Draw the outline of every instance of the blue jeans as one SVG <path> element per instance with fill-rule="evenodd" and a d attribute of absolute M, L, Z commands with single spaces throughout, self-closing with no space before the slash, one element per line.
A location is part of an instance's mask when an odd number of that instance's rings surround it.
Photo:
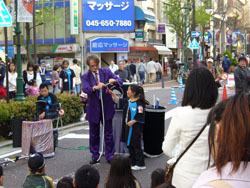
<path fill-rule="evenodd" d="M 80 94 L 80 84 L 76 84 L 75 87 L 74 93 L 76 94 Z"/>
<path fill-rule="evenodd" d="M 156 82 L 158 82 L 161 78 L 161 73 L 160 72 L 156 72 Z"/>
<path fill-rule="evenodd" d="M 139 71 L 140 80 L 142 84 L 144 84 L 145 78 L 145 72 L 143 71 Z"/>

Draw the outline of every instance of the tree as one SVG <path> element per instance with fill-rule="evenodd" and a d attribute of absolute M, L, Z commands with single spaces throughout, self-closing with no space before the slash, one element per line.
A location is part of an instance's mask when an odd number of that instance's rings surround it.
<path fill-rule="evenodd" d="M 206 10 L 207 6 L 205 5 L 203 5 L 197 8 L 196 9 L 196 21 L 197 25 L 199 25 L 201 29 L 202 33 L 202 43 L 201 41 L 202 47 L 201 45 L 202 49 L 202 55 L 204 58 L 204 40 L 205 30 L 206 24 L 207 26 L 210 22 L 211 14 L 207 13 Z"/>
<path fill-rule="evenodd" d="M 166 6 L 164 7 L 165 9 L 164 13 L 165 13 L 167 18 L 169 22 L 170 32 L 175 33 L 176 33 L 178 38 L 181 43 L 182 49 L 183 51 L 184 42 L 185 38 L 184 27 L 185 21 L 184 16 L 185 18 L 185 11 L 187 14 L 187 21 L 186 23 L 187 31 L 189 31 L 189 33 L 187 39 L 187 41 L 190 37 L 190 33 L 191 23 L 192 22 L 190 13 L 189 15 L 188 13 L 189 11 L 185 9 L 183 9 L 185 3 L 188 7 L 191 7 L 191 4 L 188 2 L 184 0 L 169 0 Z"/>
<path fill-rule="evenodd" d="M 25 23 L 26 35 L 26 43 L 27 57 L 28 61 L 31 61 L 32 57 L 31 59 L 30 45 L 31 33 L 31 29 L 33 29 L 33 27 L 37 27 L 46 24 L 50 24 L 56 22 L 56 21 L 58 17 L 54 15 L 54 8 L 52 5 L 52 4 L 45 3 L 45 0 L 41 0 L 43 1 L 39 1 L 39 9 L 37 9 L 35 10 L 36 18 L 36 25 L 31 27 L 30 28 L 30 23 Z"/>

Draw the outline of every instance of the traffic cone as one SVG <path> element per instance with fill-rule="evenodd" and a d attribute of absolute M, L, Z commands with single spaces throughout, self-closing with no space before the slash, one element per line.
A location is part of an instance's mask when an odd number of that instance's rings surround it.
<path fill-rule="evenodd" d="M 184 91 L 182 78 L 180 78 L 179 85 L 179 91 Z"/>
<path fill-rule="evenodd" d="M 171 102 L 168 104 L 178 104 L 178 103 L 175 92 L 174 87 L 175 86 L 172 86 L 171 95 Z"/>
<path fill-rule="evenodd" d="M 224 85 L 223 91 L 222 100 L 228 99 L 227 98 L 227 92 L 226 85 Z"/>

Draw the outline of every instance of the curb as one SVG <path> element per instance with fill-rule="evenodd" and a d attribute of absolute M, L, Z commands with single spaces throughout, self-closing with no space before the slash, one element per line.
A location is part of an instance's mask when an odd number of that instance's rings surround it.
<path fill-rule="evenodd" d="M 67 125 L 63 127 L 63 131 L 64 130 L 70 129 L 81 125 L 86 126 L 88 125 L 88 121 L 83 121 L 85 122 L 78 122 L 70 124 Z M 12 146 L 12 140 L 8 140 L 10 141 L 4 141 L 2 142 L 6 142 L 2 144 L 0 141 L 0 149 L 10 146 Z M 62 128 L 58 128 L 59 132 L 60 130 L 61 132 Z"/>

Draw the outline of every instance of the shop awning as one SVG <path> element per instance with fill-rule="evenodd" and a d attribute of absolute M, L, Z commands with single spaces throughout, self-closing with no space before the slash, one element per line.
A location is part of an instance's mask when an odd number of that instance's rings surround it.
<path fill-rule="evenodd" d="M 171 55 L 172 53 L 172 51 L 168 48 L 165 46 L 158 46 L 156 45 L 154 46 L 158 52 L 159 55 Z"/>
<path fill-rule="evenodd" d="M 141 7 L 135 6 L 135 20 L 140 21 L 145 21 L 149 23 L 152 23 L 156 21 L 156 17 L 154 13 L 150 10 L 143 9 L 139 8 Z"/>

